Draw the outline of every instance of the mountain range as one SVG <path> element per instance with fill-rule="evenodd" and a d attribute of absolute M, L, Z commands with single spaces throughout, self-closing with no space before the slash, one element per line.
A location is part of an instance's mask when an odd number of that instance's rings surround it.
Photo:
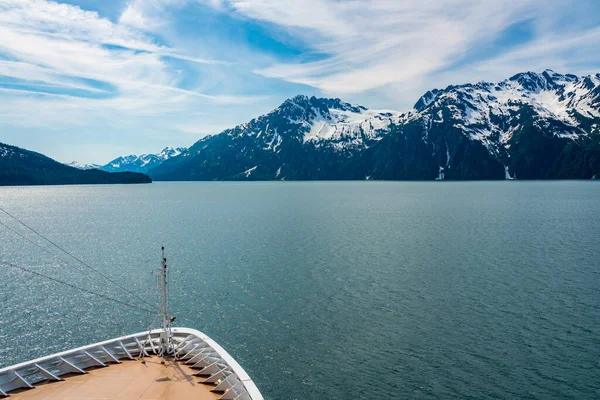
<path fill-rule="evenodd" d="M 178 148 L 166 147 L 161 152 L 154 154 L 131 155 L 117 158 L 105 165 L 100 167 L 99 169 L 109 172 L 121 172 L 125 171 L 145 173 L 161 164 L 165 161 L 173 157 L 175 157 L 186 151 L 188 149 L 179 147 Z"/>
<path fill-rule="evenodd" d="M 102 170 L 108 172 L 135 172 L 146 173 L 151 169 L 156 167 L 168 159 L 179 155 L 187 150 L 186 148 L 178 147 L 179 148 L 166 147 L 161 152 L 154 154 L 131 155 L 119 157 L 104 165 L 82 163 L 75 161 L 70 162 L 67 165 L 83 170 L 96 169 Z"/>
<path fill-rule="evenodd" d="M 39 153 L 0 143 L 0 185 L 56 185 L 79 184 L 109 184 L 150 183 L 151 179 L 146 175 L 139 173 L 124 172 L 116 173 L 111 173 L 94 169 L 90 170 L 83 170 L 62 164 Z"/>
<path fill-rule="evenodd" d="M 541 73 L 525 72 L 496 83 L 484 82 L 454 86 L 427 91 L 408 112 L 385 110 L 372 110 L 335 99 L 298 96 L 287 100 L 274 110 L 236 127 L 201 139 L 188 149 L 147 171 L 154 180 L 287 180 L 344 179 L 425 180 L 535 179 L 590 179 L 600 175 L 600 74 L 579 77 L 571 74 L 563 75 L 550 70 Z"/>

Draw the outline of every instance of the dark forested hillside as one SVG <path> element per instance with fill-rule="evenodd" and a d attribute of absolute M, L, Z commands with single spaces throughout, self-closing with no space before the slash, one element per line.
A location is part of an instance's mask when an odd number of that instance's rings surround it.
<path fill-rule="evenodd" d="M 110 173 L 98 170 L 82 170 L 59 163 L 41 154 L 5 144 L 0 143 L 0 185 L 57 185 L 80 184 L 117 184 L 150 183 L 151 179 L 146 175 L 138 173 Z"/>

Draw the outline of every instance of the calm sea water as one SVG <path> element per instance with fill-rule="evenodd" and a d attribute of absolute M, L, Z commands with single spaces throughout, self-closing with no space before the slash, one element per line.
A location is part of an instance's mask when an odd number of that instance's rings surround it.
<path fill-rule="evenodd" d="M 0 188 L 0 205 L 86 262 L 152 302 L 158 302 L 152 270 L 160 265 L 160 246 L 166 246 L 171 273 L 170 304 L 179 325 L 200 329 L 222 344 L 252 376 L 267 399 L 462 399 L 466 398 L 585 399 L 600 398 L 600 184 L 593 182 L 494 182 L 460 183 L 326 182 L 320 183 L 158 183 L 150 185 Z M 56 351 L 147 329 L 153 316 L 0 265 L 0 365 L 4 366 Z M 133 303 L 111 284 L 66 257 L 52 256 L 0 226 L 0 258 Z M 2 214 L 0 221 L 23 233 L 27 232 Z M 28 237 L 56 255 L 53 248 L 28 233 Z"/>

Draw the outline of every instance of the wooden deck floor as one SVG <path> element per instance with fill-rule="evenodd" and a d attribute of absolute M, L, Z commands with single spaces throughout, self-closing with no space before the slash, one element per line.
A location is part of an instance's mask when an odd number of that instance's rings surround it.
<path fill-rule="evenodd" d="M 66 377 L 64 381 L 54 382 L 38 385 L 33 389 L 9 393 L 11 399 L 80 400 L 145 399 L 149 400 L 160 399 L 164 400 L 177 399 L 187 399 L 210 400 L 217 399 L 221 396 L 209 391 L 215 386 L 200 384 L 201 378 L 193 376 L 194 371 L 184 364 L 173 360 L 167 360 L 165 364 L 161 364 L 162 359 L 158 357 L 145 357 L 145 365 L 139 360 L 122 360 L 122 364 L 112 364 L 106 367 L 88 371 L 88 374 Z"/>

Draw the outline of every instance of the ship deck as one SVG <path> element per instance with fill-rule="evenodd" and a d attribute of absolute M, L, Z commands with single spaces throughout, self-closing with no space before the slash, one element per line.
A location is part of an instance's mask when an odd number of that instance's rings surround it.
<path fill-rule="evenodd" d="M 222 395 L 210 391 L 215 385 L 199 383 L 204 379 L 193 375 L 197 371 L 193 370 L 187 365 L 170 357 L 162 364 L 163 358 L 156 356 L 152 356 L 137 360 L 124 360 L 119 364 L 87 370 L 88 374 L 73 375 L 61 381 L 51 381 L 36 385 L 34 389 L 26 389 L 9 393 L 12 399 L 78 400 L 99 399 L 105 400 L 120 399 L 159 399 L 163 400 L 178 399 L 189 399 L 210 400 L 217 399 Z"/>
<path fill-rule="evenodd" d="M 161 346 L 163 330 L 159 329 L 128 335 L 53 354 L 0 369 L 0 397 L 12 397 L 20 399 L 70 399 L 74 400 L 99 399 L 109 400 L 114 399 L 211 399 L 264 400 L 262 395 L 252 380 L 239 364 L 220 345 L 200 331 L 187 328 L 170 328 L 169 358 L 164 359 L 158 356 L 163 353 Z"/>

